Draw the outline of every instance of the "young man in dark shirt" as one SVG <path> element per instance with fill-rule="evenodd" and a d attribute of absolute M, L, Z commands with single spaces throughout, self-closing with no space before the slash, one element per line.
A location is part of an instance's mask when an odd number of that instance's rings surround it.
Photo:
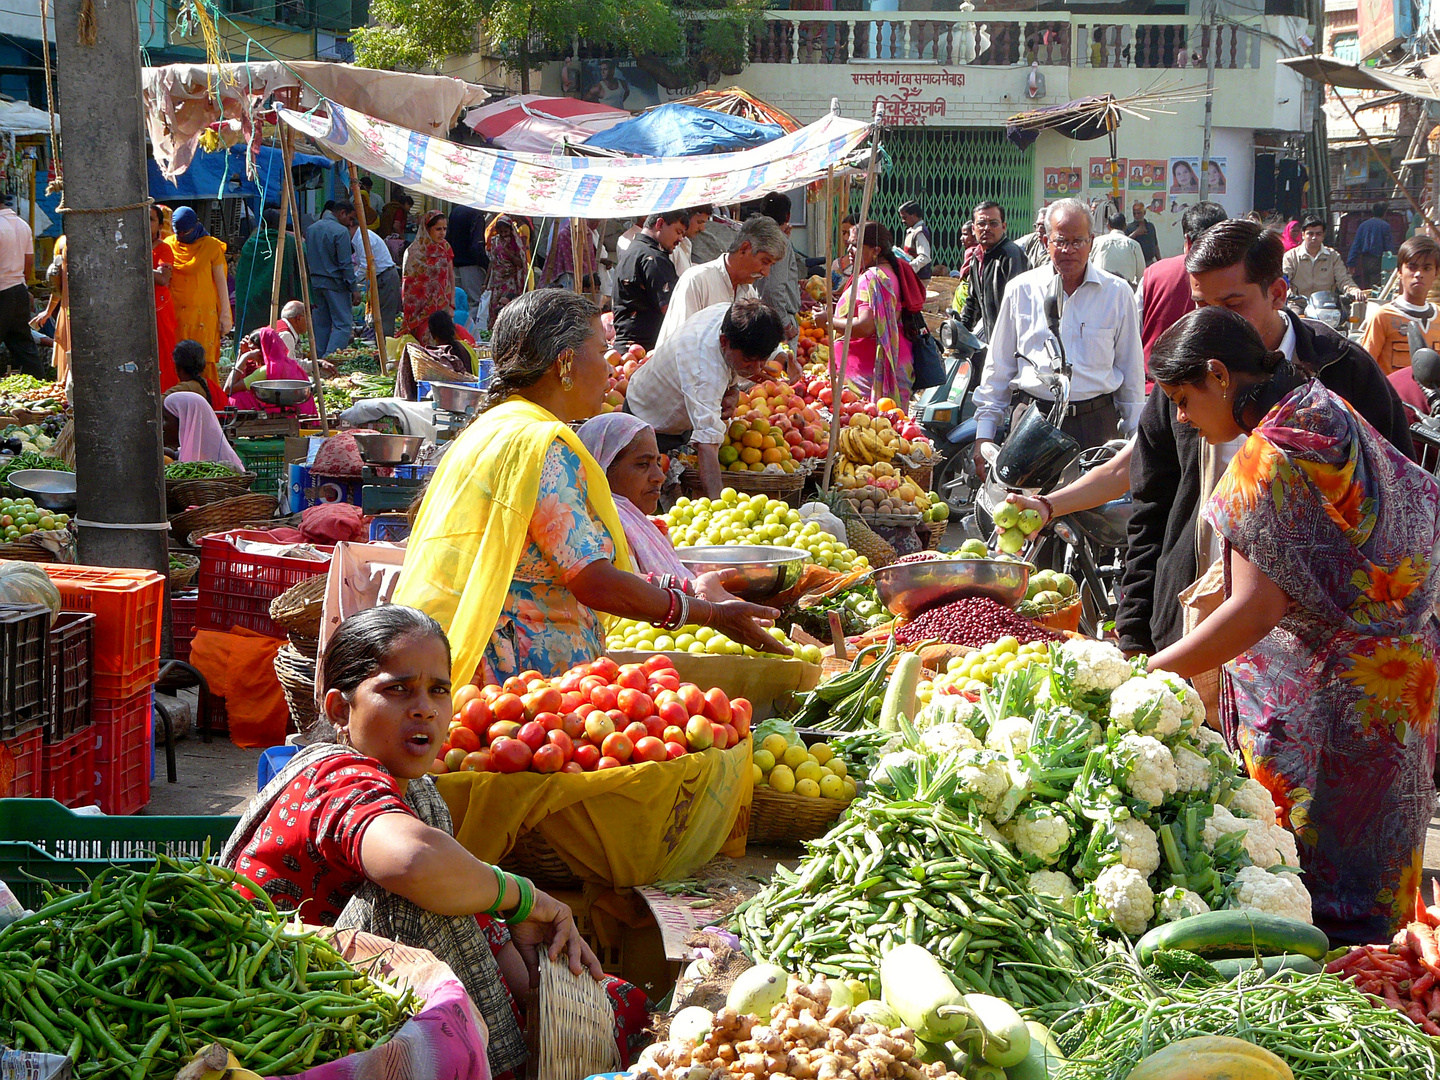
<path fill-rule="evenodd" d="M 675 209 L 648 216 L 642 230 L 622 255 L 616 271 L 614 327 L 616 348 L 622 348 L 638 343 L 648 351 L 654 348 L 678 276 L 669 255 L 685 233 L 689 219 L 689 209 Z"/>

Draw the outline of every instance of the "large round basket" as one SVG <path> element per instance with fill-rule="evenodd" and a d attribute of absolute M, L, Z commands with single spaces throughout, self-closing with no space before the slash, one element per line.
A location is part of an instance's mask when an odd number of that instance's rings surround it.
<path fill-rule="evenodd" d="M 925 542 L 926 550 L 938 550 L 948 529 L 948 520 L 928 522 L 928 536 Z"/>
<path fill-rule="evenodd" d="M 299 634 L 292 632 L 287 634 L 289 645 L 303 656 L 313 661 L 318 659 L 319 642 L 318 637 Z"/>
<path fill-rule="evenodd" d="M 51 563 L 67 561 L 73 561 L 73 538 L 67 530 L 62 529 L 29 534 L 12 541 L 0 542 L 0 560 L 21 561 L 39 563 Z M 51 541 L 58 541 L 69 554 L 58 554 L 46 543 L 47 539 Z"/>
<path fill-rule="evenodd" d="M 1070 604 L 1034 619 L 1039 625 L 1055 630 L 1060 631 L 1078 632 L 1083 607 L 1081 598 L 1077 595 Z"/>
<path fill-rule="evenodd" d="M 804 473 L 798 471 L 792 474 L 776 473 L 742 473 L 721 470 L 721 484 L 748 495 L 764 495 L 770 498 L 793 503 L 802 490 L 806 477 Z M 699 470 L 688 468 L 682 471 L 681 480 L 683 489 L 690 491 L 702 490 Z"/>
<path fill-rule="evenodd" d="M 925 491 L 930 491 L 933 479 L 933 458 L 919 459 L 911 457 L 897 457 L 894 462 L 904 475 L 910 478 Z"/>
<path fill-rule="evenodd" d="M 755 787 L 747 841 L 758 844 L 797 843 L 818 838 L 826 833 L 848 804 L 839 800 L 777 792 L 765 787 Z"/>
<path fill-rule="evenodd" d="M 271 619 L 281 626 L 290 634 L 309 639 L 318 638 L 323 612 L 323 605 L 329 574 L 319 573 L 300 582 L 283 593 L 271 603 L 269 611 Z"/>
<path fill-rule="evenodd" d="M 198 573 L 200 566 L 200 560 L 195 556 L 184 553 L 171 553 L 171 565 L 169 575 L 172 588 L 182 587 L 191 584 Z"/>
<path fill-rule="evenodd" d="M 888 528 L 894 529 L 903 528 L 915 528 L 925 523 L 919 514 L 872 513 L 862 513 L 860 516 L 871 529 Z"/>
<path fill-rule="evenodd" d="M 178 536 L 187 536 L 199 531 L 212 532 L 236 528 L 244 523 L 264 518 L 274 513 L 278 500 L 272 495 L 252 493 L 225 499 L 181 513 L 170 519 L 173 529 Z"/>
<path fill-rule="evenodd" d="M 290 717 L 297 731 L 304 731 L 318 719 L 318 711 L 315 701 L 315 661 L 302 655 L 287 643 L 279 649 L 274 659 L 274 668 L 289 710 Z"/>
<path fill-rule="evenodd" d="M 537 830 L 532 829 L 521 833 L 510 851 L 497 862 L 506 871 L 527 877 L 548 889 L 580 890 L 585 884 L 572 870 Z"/>
<path fill-rule="evenodd" d="M 606 990 L 586 972 L 574 975 L 565 960 L 552 961 L 542 951 L 539 963 L 539 1049 L 538 1080 L 568 1080 L 615 1072 L 622 1064 L 615 1038 L 615 1015 Z"/>
<path fill-rule="evenodd" d="M 238 530 L 255 530 L 262 531 L 284 527 L 298 527 L 301 515 L 297 514 L 288 517 L 245 520 L 236 524 L 203 526 L 190 532 L 187 536 L 187 546 L 196 549 L 200 548 L 202 539 L 206 536 Z"/>
<path fill-rule="evenodd" d="M 257 474 L 246 472 L 230 477 L 184 480 L 170 480 L 166 482 L 167 500 L 170 511 L 178 514 L 191 507 L 200 507 L 222 500 L 247 494 Z"/>

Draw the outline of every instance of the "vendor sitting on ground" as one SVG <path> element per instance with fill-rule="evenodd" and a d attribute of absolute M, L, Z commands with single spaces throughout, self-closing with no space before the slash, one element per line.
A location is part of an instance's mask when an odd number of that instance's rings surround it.
<path fill-rule="evenodd" d="M 165 395 L 163 412 L 163 437 L 167 455 L 179 462 L 214 462 L 230 466 L 238 473 L 245 473 L 245 466 L 225 437 L 209 401 L 197 394 L 177 389 Z M 200 357 L 203 364 L 203 349 Z"/>
<path fill-rule="evenodd" d="M 409 542 L 394 602 L 420 608 L 441 622 L 455 643 L 454 682 L 500 683 L 526 669 L 552 676 L 604 653 L 604 630 L 597 611 L 675 628 L 691 624 L 714 627 L 736 641 L 766 652 L 787 652 L 761 625 L 778 613 L 732 599 L 709 574 L 695 582 L 696 597 L 676 586 L 662 587 L 632 573 L 628 543 L 604 472 L 568 425 L 599 413 L 607 383 L 600 309 L 581 295 L 550 289 L 529 292 L 510 302 L 497 320 L 493 337 L 494 374 L 478 416 L 454 441 L 429 482 Z M 775 347 L 781 333 L 779 317 L 770 312 Z"/>
<path fill-rule="evenodd" d="M 668 537 L 649 515 L 655 514 L 665 476 L 654 429 L 637 417 L 621 411 L 590 418 L 579 430 L 579 438 L 605 472 L 637 571 L 652 574 L 669 574 L 681 581 L 690 581 L 691 574 L 678 558 Z"/>
<path fill-rule="evenodd" d="M 250 803 L 222 851 L 220 861 L 254 883 L 254 889 L 239 889 L 252 898 L 262 890 L 281 910 L 297 912 L 306 922 L 361 930 L 433 952 L 454 971 L 487 1023 L 489 1069 L 496 1076 L 523 1064 L 527 1051 L 506 987 L 522 997 L 528 984 L 526 964 L 515 948 L 534 954 L 545 943 L 552 959 L 567 953 L 571 970 L 603 978 L 599 962 L 581 938 L 569 908 L 529 882 L 476 859 L 455 840 L 449 811 L 428 773 L 452 716 L 449 643 L 435 620 L 410 608 L 383 605 L 352 616 L 337 628 L 325 648 L 321 665 L 323 694 L 319 738 L 304 747 Z M 511 929 L 481 927 L 475 916 L 502 918 Z M 514 939 L 492 952 L 490 932 Z"/>
<path fill-rule="evenodd" d="M 420 349 L 432 360 L 450 367 L 467 382 L 473 381 L 478 373 L 474 350 L 459 337 L 458 330 L 450 313 L 440 309 L 429 316 L 427 325 L 434 344 L 425 347 L 412 339 L 406 339 L 406 349 Z M 398 364 L 395 397 L 412 402 L 420 399 L 413 368 L 408 358 Z"/>
<path fill-rule="evenodd" d="M 217 413 L 229 407 L 229 398 L 219 385 L 205 376 L 207 361 L 204 347 L 196 341 L 186 339 L 177 343 L 172 353 L 175 369 L 181 381 L 167 390 L 166 395 L 181 393 L 194 393 L 205 399 Z"/>
<path fill-rule="evenodd" d="M 676 333 L 659 344 L 649 360 L 631 377 L 624 408 L 655 429 L 660 450 L 668 452 L 693 441 L 704 496 L 719 497 L 724 485 L 718 452 L 725 439 L 727 407 L 732 408 L 739 378 L 755 381 L 763 377 L 764 365 L 784 338 L 784 322 L 778 311 L 756 299 L 710 306 L 694 316 Z"/>
<path fill-rule="evenodd" d="M 231 403 L 238 409 L 255 410 L 278 414 L 284 411 L 283 407 L 266 405 L 250 389 L 256 382 L 281 380 L 309 382 L 309 377 L 287 350 L 279 334 L 273 328 L 265 327 L 256 332 L 257 350 L 242 354 L 241 360 L 232 371 L 230 379 Z M 318 413 L 312 397 L 292 407 L 295 414 L 302 416 L 314 416 Z"/>

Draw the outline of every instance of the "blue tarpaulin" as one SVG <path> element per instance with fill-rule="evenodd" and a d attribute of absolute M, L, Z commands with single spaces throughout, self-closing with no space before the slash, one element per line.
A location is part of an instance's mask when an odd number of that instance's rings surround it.
<path fill-rule="evenodd" d="M 278 206 L 281 201 L 283 158 L 278 148 L 261 146 L 256 154 L 256 181 L 247 178 L 243 147 L 233 147 L 227 152 L 197 150 L 189 168 L 172 182 L 165 179 L 153 158 L 147 161 L 150 196 L 158 201 L 172 203 L 192 199 L 210 199 L 224 197 L 257 198 L 263 188 L 265 204 Z M 316 165 L 327 169 L 333 165 L 330 159 L 317 155 L 295 154 L 295 165 Z"/>
<path fill-rule="evenodd" d="M 779 126 L 757 123 L 741 117 L 681 104 L 665 104 L 586 139 L 585 145 L 632 154 L 669 157 L 740 151 L 759 146 L 780 137 L 784 132 Z"/>

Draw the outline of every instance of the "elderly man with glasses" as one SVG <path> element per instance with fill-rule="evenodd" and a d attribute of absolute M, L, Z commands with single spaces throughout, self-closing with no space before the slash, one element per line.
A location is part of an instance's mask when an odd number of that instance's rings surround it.
<path fill-rule="evenodd" d="M 1006 221 L 1004 209 L 995 201 L 980 202 L 974 209 L 971 223 L 981 251 L 979 257 L 971 260 L 969 271 L 969 290 L 960 318 L 966 328 L 974 331 L 980 323 L 980 331 L 987 340 L 991 339 L 1003 295 L 1010 280 L 1028 271 L 1030 264 L 1025 252 L 1006 236 Z"/>

